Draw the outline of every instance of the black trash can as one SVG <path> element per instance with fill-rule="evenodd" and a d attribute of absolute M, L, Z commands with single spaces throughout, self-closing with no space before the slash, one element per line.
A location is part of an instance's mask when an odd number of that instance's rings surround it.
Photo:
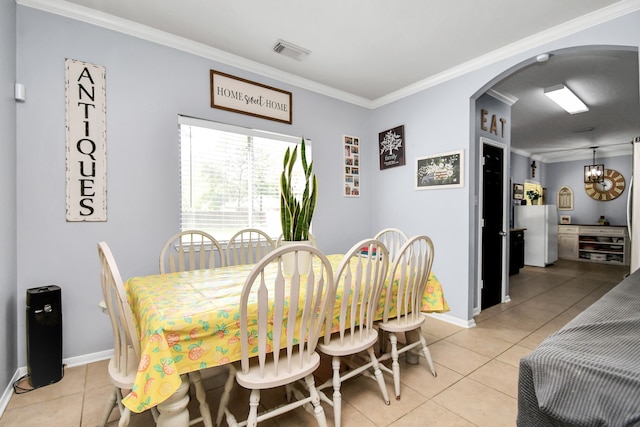
<path fill-rule="evenodd" d="M 62 322 L 61 299 L 61 287 L 54 285 L 48 285 L 40 287 L 27 289 L 26 300 L 27 363 L 29 381 L 32 387 L 36 388 L 44 386 L 60 381 L 63 375 L 62 352 Z"/>

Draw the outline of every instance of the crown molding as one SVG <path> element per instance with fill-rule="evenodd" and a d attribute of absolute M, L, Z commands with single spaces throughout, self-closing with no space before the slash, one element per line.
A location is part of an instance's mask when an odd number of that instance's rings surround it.
<path fill-rule="evenodd" d="M 486 92 L 487 95 L 491 96 L 495 99 L 509 106 L 513 106 L 519 99 L 516 97 L 510 94 L 505 93 L 501 93 L 492 89 L 488 89 Z"/>
<path fill-rule="evenodd" d="M 622 1 L 566 22 L 493 51 L 428 78 L 408 86 L 402 89 L 377 99 L 373 103 L 373 109 L 406 97 L 471 72 L 508 58 L 527 50 L 534 49 L 540 46 L 589 28 L 640 10 L 640 0 L 622 0 Z"/>
<path fill-rule="evenodd" d="M 273 79 L 356 105 L 368 108 L 372 108 L 370 100 L 277 69 L 210 46 L 144 25 L 89 8 L 62 0 L 15 0 L 18 5 L 29 7 L 87 23 L 145 40 L 189 53 L 269 78 Z"/>
<path fill-rule="evenodd" d="M 370 109 L 375 109 L 463 75 L 558 39 L 640 10 L 640 0 L 624 0 L 520 40 L 454 67 L 377 99 L 371 100 L 312 81 L 203 44 L 102 12 L 62 0 L 15 0 L 18 5 L 29 7 L 77 20 L 173 48 L 273 79 L 356 105 Z"/>

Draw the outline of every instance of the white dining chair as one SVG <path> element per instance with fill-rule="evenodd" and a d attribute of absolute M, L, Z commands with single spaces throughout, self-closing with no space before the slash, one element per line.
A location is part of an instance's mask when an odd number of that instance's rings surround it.
<path fill-rule="evenodd" d="M 400 382 L 399 355 L 420 347 L 433 375 L 436 376 L 436 371 L 425 339 L 421 332 L 421 328 L 426 316 L 421 312 L 422 300 L 431 270 L 434 254 L 434 245 L 428 236 L 421 235 L 410 238 L 401 248 L 397 258 L 393 263 L 388 278 L 385 283 L 385 295 L 383 318 L 376 324 L 380 330 L 388 333 L 391 346 L 391 351 L 379 357 L 379 361 L 392 359 L 392 370 L 381 364 L 382 370 L 393 375 L 396 400 L 400 400 Z M 398 345 L 398 334 L 405 334 L 412 332 L 418 336 L 418 340 L 400 347 Z M 391 314 L 393 308 L 396 312 Z"/>
<path fill-rule="evenodd" d="M 129 306 L 121 277 L 114 258 L 110 249 L 106 242 L 98 242 L 98 249 L 100 267 L 101 285 L 104 304 L 111 323 L 114 341 L 114 351 L 108 365 L 108 374 L 114 388 L 107 405 L 100 426 L 105 427 L 113 409 L 117 406 L 120 411 L 119 427 L 128 426 L 131 414 L 130 410 L 122 404 L 123 390 L 132 390 L 140 360 L 140 345 L 132 313 Z M 157 419 L 157 411 L 153 408 L 154 419 Z"/>
<path fill-rule="evenodd" d="M 239 423 L 229 409 L 225 408 L 226 420 L 229 426 L 254 426 L 258 423 L 299 407 L 309 405 L 320 427 L 327 427 L 326 419 L 315 384 L 313 373 L 320 365 L 320 356 L 315 350 L 324 322 L 328 299 L 333 291 L 333 274 L 330 262 L 319 249 L 306 244 L 295 244 L 281 247 L 266 255 L 252 270 L 244 284 L 240 301 L 240 332 L 241 352 L 240 369 L 237 369 L 236 380 L 239 385 L 250 390 L 248 418 Z M 257 415 L 262 390 L 283 386 L 294 388 L 293 384 L 303 378 L 308 396 L 303 396 L 302 391 L 297 390 L 294 401 Z M 311 256 L 309 271 L 300 271 L 298 267 L 298 256 Z M 293 273 L 289 276 L 283 272 L 283 258 L 293 256 Z"/>
<path fill-rule="evenodd" d="M 246 228 L 235 233 L 229 240 L 226 246 L 227 261 L 227 265 L 241 265 L 257 263 L 261 258 L 276 248 L 276 244 L 264 231 L 253 228 Z"/>
<path fill-rule="evenodd" d="M 334 287 L 337 293 L 330 300 L 326 321 L 324 339 L 319 342 L 317 350 L 332 357 L 333 377 L 319 387 L 320 391 L 332 385 L 333 395 L 331 401 L 321 392 L 321 399 L 333 406 L 335 426 L 341 427 L 341 383 L 360 374 L 364 374 L 376 380 L 382 394 L 385 404 L 389 405 L 389 398 L 384 378 L 373 349 L 379 336 L 373 326 L 374 317 L 378 308 L 383 285 L 387 277 L 389 262 L 387 250 L 383 243 L 375 239 L 365 239 L 352 247 L 343 258 L 334 275 Z M 358 354 L 367 351 L 368 358 L 361 359 L 361 363 L 353 363 L 351 358 L 343 360 L 350 369 L 341 375 L 340 368 L 344 357 Z M 338 329 L 333 333 L 325 332 Z M 373 368 L 373 375 L 368 371 Z"/>
<path fill-rule="evenodd" d="M 220 267 L 226 266 L 226 255 L 221 245 L 213 236 L 206 232 L 199 230 L 187 230 L 178 233 L 167 240 L 162 249 L 159 260 L 160 273 L 184 271 Z"/>
<path fill-rule="evenodd" d="M 214 237 L 204 231 L 196 230 L 188 230 L 176 234 L 166 241 L 161 252 L 159 263 L 160 263 L 160 274 L 208 268 L 221 267 L 226 266 L 226 256 L 224 250 Z M 198 419 L 190 421 L 190 426 L 202 419 L 205 427 L 212 427 L 210 411 L 206 398 L 206 392 L 202 380 L 224 373 L 228 374 L 225 388 L 230 389 L 233 383 L 234 367 L 230 364 L 224 366 L 212 367 L 199 371 L 193 371 L 188 373 L 189 382 L 194 385 L 195 393 L 200 406 L 202 417 Z M 216 426 L 220 425 L 223 415 L 222 407 L 226 405 L 226 401 L 220 401 L 217 415 Z"/>
<path fill-rule="evenodd" d="M 401 230 L 396 228 L 387 228 L 378 232 L 374 237 L 375 239 L 379 240 L 384 243 L 387 248 L 390 258 L 391 263 L 394 261 L 403 245 L 408 239 L 407 235 Z"/>

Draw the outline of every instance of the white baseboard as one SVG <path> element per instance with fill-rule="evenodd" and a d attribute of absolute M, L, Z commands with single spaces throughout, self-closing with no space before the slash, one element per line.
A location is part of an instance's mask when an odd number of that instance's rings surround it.
<path fill-rule="evenodd" d="M 447 314 L 435 313 L 426 313 L 426 315 L 439 320 L 461 327 L 466 328 L 472 328 L 476 326 L 475 320 L 472 319 L 465 321 L 461 319 Z"/>
<path fill-rule="evenodd" d="M 109 350 L 98 352 L 80 356 L 64 359 L 62 363 L 68 367 L 78 366 L 108 359 L 113 355 L 113 349 Z M 27 367 L 19 367 L 16 371 L 0 397 L 0 417 L 3 415 L 14 391 L 13 386 L 14 383 L 28 372 Z"/>

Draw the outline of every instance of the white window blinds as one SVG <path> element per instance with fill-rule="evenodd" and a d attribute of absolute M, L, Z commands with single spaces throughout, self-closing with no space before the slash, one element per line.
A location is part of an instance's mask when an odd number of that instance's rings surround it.
<path fill-rule="evenodd" d="M 180 163 L 181 201 L 180 230 L 197 229 L 210 233 L 219 241 L 226 241 L 237 231 L 243 228 L 260 228 L 275 239 L 281 234 L 280 215 L 280 176 L 282 171 L 284 153 L 289 146 L 292 150 L 301 138 L 248 129 L 179 115 L 179 128 L 181 155 Z M 307 157 L 311 161 L 311 143 L 307 140 Z M 302 170 L 300 166 L 298 181 L 303 182 Z"/>

